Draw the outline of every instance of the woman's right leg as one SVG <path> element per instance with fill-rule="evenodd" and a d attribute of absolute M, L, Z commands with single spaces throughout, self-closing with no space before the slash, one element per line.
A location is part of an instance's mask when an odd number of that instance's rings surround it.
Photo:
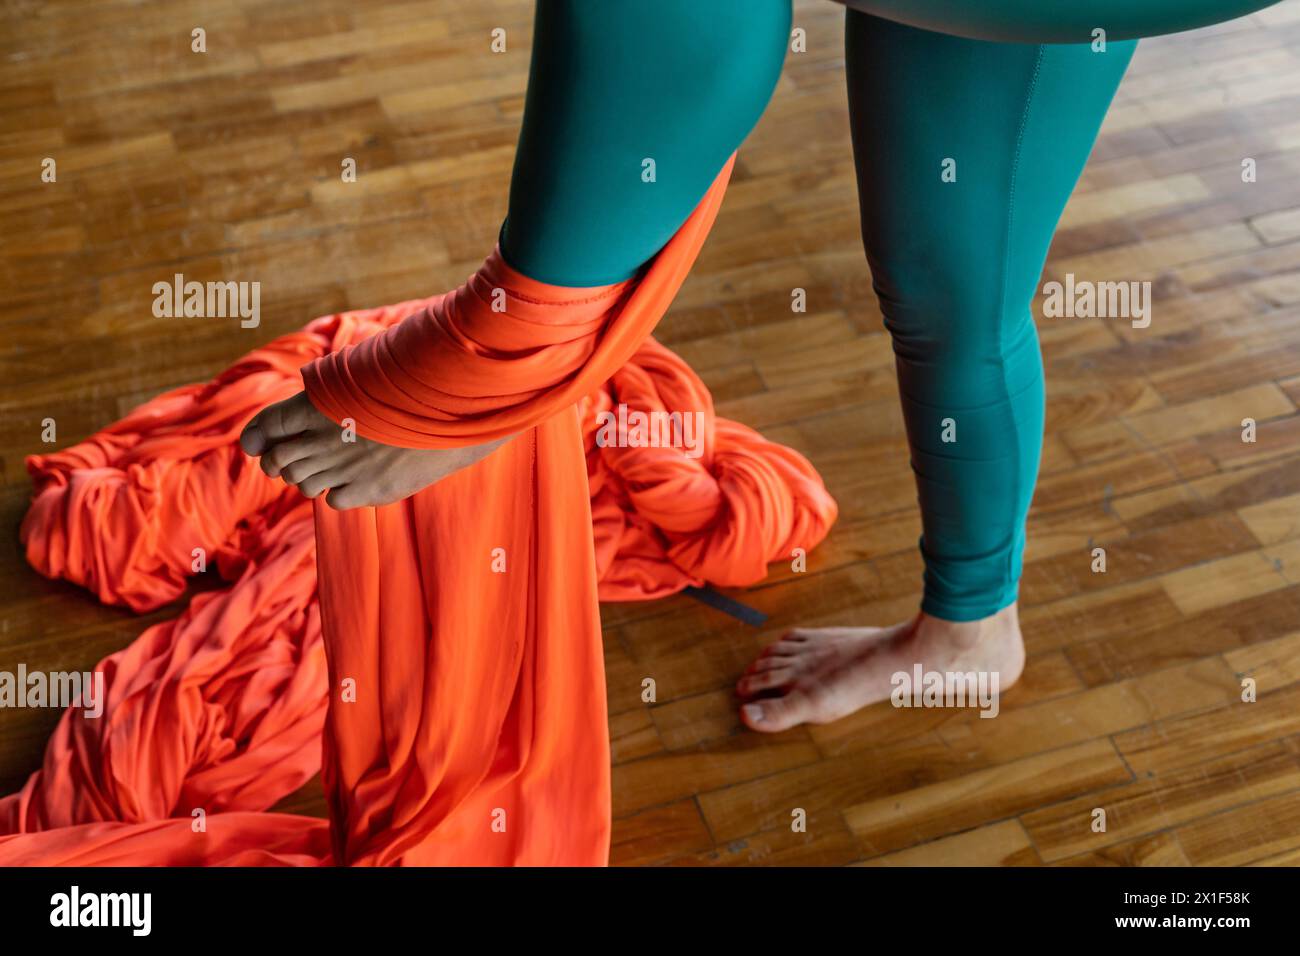
<path fill-rule="evenodd" d="M 921 30 L 850 10 L 846 18 L 846 49 L 852 129 L 864 243 L 887 329 L 893 340 L 900 392 L 923 522 L 924 596 L 919 619 L 892 627 L 795 630 L 754 664 L 738 690 L 745 696 L 774 692 L 779 696 L 747 705 L 744 718 L 758 730 L 778 730 L 805 721 L 825 722 L 890 695 L 892 676 L 921 664 L 926 671 L 996 671 L 1004 688 L 1018 677 L 1024 658 L 1015 612 L 1026 516 L 1036 479 L 1043 428 L 1044 396 L 1041 357 L 1030 308 L 1055 226 L 1079 175 L 1136 43 L 1110 43 L 1104 53 L 1085 45 L 1033 45 L 990 43 Z"/>

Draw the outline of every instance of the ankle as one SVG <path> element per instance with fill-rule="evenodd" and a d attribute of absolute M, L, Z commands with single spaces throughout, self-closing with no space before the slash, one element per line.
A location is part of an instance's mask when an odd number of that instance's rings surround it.
<path fill-rule="evenodd" d="M 967 650 L 987 641 L 1019 633 L 1018 605 L 1014 602 L 992 615 L 982 619 L 970 621 L 952 621 L 936 617 L 920 611 L 914 626 L 914 633 L 918 638 L 937 640 Z"/>

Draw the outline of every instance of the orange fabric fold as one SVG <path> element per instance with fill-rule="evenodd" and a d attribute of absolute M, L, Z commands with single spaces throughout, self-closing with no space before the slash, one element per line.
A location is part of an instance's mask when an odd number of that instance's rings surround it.
<path fill-rule="evenodd" d="M 314 406 L 338 423 L 351 418 L 361 436 L 398 447 L 443 448 L 479 444 L 535 427 L 595 389 L 631 357 L 666 312 L 693 263 L 715 219 L 734 161 L 732 156 L 696 210 L 636 278 L 615 285 L 567 290 L 528 278 L 506 264 L 498 248 L 466 284 L 385 333 L 321 358 L 303 370 L 304 385 Z"/>
<path fill-rule="evenodd" d="M 522 277 L 494 254 L 466 285 L 444 296 L 322 318 L 247 355 L 211 383 L 169 391 L 74 448 L 28 460 L 37 491 L 22 530 L 29 560 L 41 573 L 83 584 L 103 602 L 149 611 L 178 598 L 205 561 L 221 584 L 101 663 L 107 697 L 101 718 L 67 709 L 49 743 L 42 768 L 0 805 L 0 865 L 604 864 L 609 838 L 609 754 L 597 600 L 647 600 L 693 584 L 748 585 L 763 579 L 767 563 L 821 542 L 835 516 L 835 505 L 805 459 L 715 415 L 707 390 L 683 361 L 648 336 L 689 270 L 721 201 L 729 166 L 670 244 L 631 281 L 599 289 L 560 289 Z M 394 506 L 337 513 L 268 478 L 237 447 L 238 432 L 255 412 L 299 388 L 298 370 L 313 402 L 336 421 L 352 419 L 361 435 L 410 447 L 447 447 L 517 436 L 479 463 Z M 642 412 L 699 413 L 703 424 L 698 452 L 599 441 L 595 419 L 620 405 Z M 329 805 L 330 822 L 267 811 L 320 769 Z"/>

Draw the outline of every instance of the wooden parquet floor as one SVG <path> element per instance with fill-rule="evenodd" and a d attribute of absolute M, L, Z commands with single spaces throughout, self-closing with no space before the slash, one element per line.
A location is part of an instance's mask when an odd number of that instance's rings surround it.
<path fill-rule="evenodd" d="M 871 708 L 839 723 L 764 738 L 740 729 L 730 688 L 756 650 L 792 624 L 888 623 L 910 615 L 919 595 L 918 521 L 888 345 L 861 250 L 845 104 L 840 6 L 809 0 L 795 7 L 809 50 L 790 56 L 774 102 L 744 149 L 720 221 L 661 334 L 713 388 L 719 410 L 807 453 L 842 506 L 841 522 L 801 575 L 776 566 L 767 584 L 736 596 L 771 615 L 760 631 L 686 598 L 603 609 L 614 748 L 614 864 L 1296 864 L 1300 859 L 1300 3 L 1213 29 L 1143 42 L 1064 220 L 1045 277 L 1151 280 L 1157 300 L 1151 329 L 1095 319 L 1041 319 L 1049 392 L 1045 462 L 1032 516 L 1022 599 L 1029 666 L 993 721 L 966 711 Z M 38 576 L 24 564 L 15 533 L 29 494 L 23 456 L 41 450 L 40 420 L 54 417 L 63 443 L 78 440 L 163 389 L 208 377 L 249 348 L 325 313 L 421 296 L 458 284 L 488 253 L 503 215 L 527 73 L 532 11 L 528 1 L 149 0 L 13 1 L 0 9 L 0 283 L 0 514 L 0 668 L 86 669 L 175 608 L 140 619 Z M 258 279 L 264 284 L 261 327 L 153 318 L 151 284 L 180 271 L 190 279 Z M 0 710 L 0 788 L 9 793 L 36 767 L 57 712 Z M 283 806 L 322 814 L 319 787 L 307 786 Z M 359 182 L 340 183 L 341 157 L 357 158 Z M 58 157 L 58 183 L 39 182 L 44 156 Z M 508 53 L 489 53 L 491 28 L 507 29 Z M 808 290 L 808 313 L 791 314 L 791 288 Z M 207 30 L 208 54 L 189 52 L 193 27 Z M 1108 573 L 1091 572 L 1091 548 L 1107 548 Z M 641 703 L 643 677 L 656 678 L 658 703 Z M 1241 441 L 1242 418 L 1258 420 L 1258 441 Z M 1241 183 L 1244 157 L 1257 160 L 1258 182 Z M 1243 677 L 1257 681 L 1258 701 L 1241 701 Z M 1097 807 L 1107 809 L 1106 833 L 1090 828 Z M 790 826 L 795 809 L 807 812 L 805 833 Z"/>

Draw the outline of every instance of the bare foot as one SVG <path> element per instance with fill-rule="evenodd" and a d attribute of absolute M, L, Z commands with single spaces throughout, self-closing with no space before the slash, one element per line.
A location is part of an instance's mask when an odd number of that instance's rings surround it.
<path fill-rule="evenodd" d="M 911 677 L 918 663 L 927 672 L 997 672 L 999 692 L 1011 686 L 1023 671 L 1024 651 L 1015 603 L 991 617 L 975 622 L 949 622 L 922 613 L 912 621 L 885 628 L 843 628 L 793 629 L 763 651 L 736 686 L 739 696 L 748 702 L 741 707 L 742 721 L 753 730 L 775 733 L 805 723 L 829 723 L 891 696 L 894 675 L 902 671 Z"/>
<path fill-rule="evenodd" d="M 262 469 L 270 477 L 281 477 L 289 484 L 296 485 L 305 496 L 313 499 L 324 493 L 329 506 L 338 510 L 369 506 L 380 506 L 399 501 L 482 459 L 509 439 L 503 439 L 472 447 L 442 450 L 407 449 L 384 445 L 359 436 L 344 442 L 342 429 L 312 406 L 303 392 L 266 408 L 251 420 L 240 436 L 241 447 L 248 455 L 259 456 Z"/>

